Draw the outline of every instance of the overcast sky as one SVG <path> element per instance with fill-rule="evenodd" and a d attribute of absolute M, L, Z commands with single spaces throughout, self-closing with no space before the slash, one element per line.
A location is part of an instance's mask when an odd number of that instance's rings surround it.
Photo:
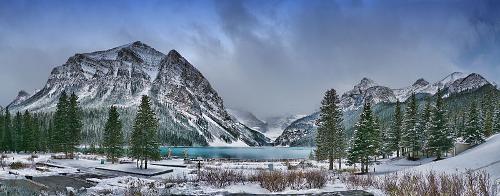
<path fill-rule="evenodd" d="M 107 49 L 139 40 L 165 53 L 172 49 L 176 49 L 204 74 L 224 100 L 226 107 L 245 109 L 261 117 L 297 113 L 307 114 L 318 107 L 324 91 L 329 88 L 334 88 L 341 92 L 348 90 L 363 77 L 368 77 L 383 85 L 395 88 L 410 85 L 421 76 L 432 83 L 454 71 L 478 72 L 491 81 L 499 82 L 500 72 L 500 4 L 493 1 L 407 1 L 332 1 L 297 0 L 289 1 L 275 1 L 269 0 L 247 1 L 115 1 L 0 1 L 0 105 L 6 106 L 22 88 L 29 92 L 43 87 L 52 68 L 61 65 L 73 54 Z"/>

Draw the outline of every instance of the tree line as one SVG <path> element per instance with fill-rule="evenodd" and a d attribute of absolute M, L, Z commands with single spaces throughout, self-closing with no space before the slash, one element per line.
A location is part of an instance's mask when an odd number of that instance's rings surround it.
<path fill-rule="evenodd" d="M 24 113 L 18 112 L 13 118 L 8 108 L 0 115 L 0 151 L 6 153 L 10 152 L 15 153 L 35 153 L 40 152 L 63 153 L 66 158 L 74 158 L 74 152 L 80 151 L 80 144 L 82 136 L 82 111 L 79 105 L 77 96 L 73 93 L 69 96 L 63 91 L 59 97 L 55 112 L 51 115 L 40 113 L 31 114 L 27 109 Z M 109 114 L 104 129 L 102 147 L 108 159 L 113 163 L 117 161 L 119 157 L 124 156 L 126 151 L 128 156 L 134 158 L 137 162 L 138 167 L 147 169 L 147 164 L 148 160 L 158 160 L 160 157 L 160 144 L 158 134 L 158 129 L 159 123 L 148 96 L 143 96 L 135 119 L 130 139 L 128 142 L 128 149 L 124 148 L 126 144 L 123 131 L 123 124 L 120 119 L 120 115 L 116 106 L 109 107 Z"/>
<path fill-rule="evenodd" d="M 406 100 L 405 107 L 398 100 L 395 105 L 392 120 L 388 128 L 382 128 L 379 120 L 373 111 L 370 101 L 366 100 L 364 104 L 358 121 L 354 127 L 354 132 L 351 138 L 347 138 L 346 130 L 343 126 L 342 110 L 339 106 L 339 98 L 335 90 L 331 89 L 327 91 L 321 103 L 320 116 L 317 122 L 318 128 L 316 139 L 317 146 L 315 151 L 316 159 L 321 160 L 329 160 L 329 169 L 333 170 L 333 162 L 337 160 L 341 170 L 341 159 L 347 159 L 349 165 L 360 164 L 362 173 L 369 172 L 368 167 L 376 158 L 394 156 L 398 157 L 403 156 L 410 160 L 417 160 L 423 156 L 427 157 L 434 156 L 439 160 L 454 147 L 455 142 L 462 142 L 473 146 L 484 142 L 486 138 L 495 133 L 500 133 L 500 108 L 497 103 L 498 98 L 490 91 L 485 94 L 479 108 L 476 100 L 471 101 L 469 105 L 465 107 L 467 111 L 462 112 L 458 115 L 450 115 L 446 108 L 443 92 L 440 88 L 433 101 L 429 96 L 421 108 L 414 93 Z"/>

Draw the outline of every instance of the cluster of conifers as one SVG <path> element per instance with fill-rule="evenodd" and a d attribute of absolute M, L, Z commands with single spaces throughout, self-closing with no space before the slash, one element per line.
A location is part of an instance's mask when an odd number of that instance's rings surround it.
<path fill-rule="evenodd" d="M 498 99 L 492 91 L 486 93 L 482 110 L 478 110 L 476 100 L 471 101 L 468 111 L 462 113 L 464 118 L 459 122 L 450 118 L 443 99 L 443 92 L 439 89 L 433 101 L 428 97 L 423 110 L 419 113 L 419 106 L 415 93 L 405 103 L 406 107 L 404 111 L 400 108 L 402 104 L 398 101 L 395 105 L 391 123 L 388 128 L 381 128 L 378 116 L 373 112 L 370 101 L 366 100 L 360 117 L 354 128 L 354 132 L 349 139 L 343 125 L 343 113 L 339 106 L 339 99 L 335 90 L 331 89 L 326 92 L 322 103 L 320 117 L 317 122 L 318 130 L 316 141 L 317 147 L 315 154 L 318 160 L 329 160 L 332 170 L 334 160 L 338 160 L 338 168 L 341 169 L 341 160 L 346 158 L 351 165 L 360 163 L 362 173 L 368 172 L 368 166 L 379 157 L 386 157 L 394 154 L 406 156 L 410 160 L 417 160 L 421 155 L 430 156 L 436 156 L 438 160 L 453 147 L 455 142 L 459 141 L 474 145 L 484 142 L 485 138 L 496 132 L 500 132 L 500 107 L 496 107 L 496 100 Z"/>
<path fill-rule="evenodd" d="M 64 153 L 66 157 L 73 158 L 74 152 L 78 151 L 83 126 L 82 119 L 82 113 L 79 107 L 78 98 L 74 93 L 69 96 L 64 91 L 59 98 L 56 110 L 53 114 L 46 113 L 32 114 L 26 110 L 23 115 L 18 111 L 13 119 L 8 108 L 6 108 L 5 113 L 0 116 L 0 150 L 3 152 L 17 152 L 34 153 L 42 151 L 45 152 Z M 158 136 L 158 120 L 151 106 L 150 100 L 148 96 L 143 96 L 137 112 L 130 138 L 128 149 L 124 148 L 125 142 L 122 128 L 123 126 L 116 106 L 110 106 L 109 113 L 103 135 L 103 140 L 101 148 L 113 163 L 127 152 L 128 156 L 134 158 L 137 162 L 138 167 L 147 169 L 147 164 L 148 160 L 156 160 L 160 158 L 160 154 Z"/>

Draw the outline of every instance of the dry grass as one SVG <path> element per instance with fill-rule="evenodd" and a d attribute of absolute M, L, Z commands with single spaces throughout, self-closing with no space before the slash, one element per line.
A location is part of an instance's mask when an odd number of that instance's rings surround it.
<path fill-rule="evenodd" d="M 349 189 L 364 188 L 362 189 L 375 188 L 384 191 L 387 195 L 394 196 L 404 195 L 413 196 L 489 196 L 492 192 L 491 187 L 491 182 L 488 174 L 484 171 L 476 172 L 469 171 L 465 174 L 444 174 L 446 173 L 436 174 L 435 172 L 421 173 L 416 173 L 408 172 L 400 174 L 393 174 L 377 177 L 370 175 L 344 175 L 340 180 L 345 183 Z"/>

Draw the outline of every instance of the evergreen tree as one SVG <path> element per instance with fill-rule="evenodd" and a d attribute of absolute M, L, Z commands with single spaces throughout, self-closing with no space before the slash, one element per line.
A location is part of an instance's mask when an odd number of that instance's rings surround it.
<path fill-rule="evenodd" d="M 393 151 L 397 151 L 397 157 L 401 156 L 400 155 L 401 143 L 401 135 L 402 131 L 403 117 L 401 109 L 401 103 L 397 100 L 394 112 L 392 125 L 390 130 L 388 134 L 388 140 L 390 143 L 390 149 Z"/>
<path fill-rule="evenodd" d="M 116 106 L 112 106 L 109 111 L 108 119 L 105 126 L 104 135 L 103 147 L 105 148 L 108 159 L 112 159 L 111 160 L 114 165 L 115 160 L 122 155 L 122 150 L 123 152 L 122 146 L 124 142 L 123 140 L 122 123 L 119 118 L 119 114 Z"/>
<path fill-rule="evenodd" d="M 480 119 L 479 114 L 476 103 L 472 102 L 469 108 L 468 117 L 465 127 L 464 134 L 464 138 L 463 138 L 465 142 L 474 145 L 476 145 L 481 143 L 484 142 L 484 132 L 482 131 Z"/>
<path fill-rule="evenodd" d="M 340 102 L 335 90 L 331 89 L 326 92 L 324 98 L 321 103 L 322 103 L 320 117 L 317 122 L 318 128 L 317 136 L 316 141 L 317 145 L 316 154 L 318 160 L 322 160 L 329 159 L 329 170 L 333 170 L 333 164 L 335 158 L 338 161 L 339 169 L 341 169 L 341 160 L 345 157 L 346 151 L 346 142 L 345 138 L 346 136 L 344 128 L 342 122 L 342 111 L 338 106 L 339 102 Z"/>
<path fill-rule="evenodd" d="M 430 133 L 429 126 L 429 121 L 430 123 L 432 113 L 431 102 L 430 98 L 429 97 L 426 101 L 425 106 L 420 119 L 418 120 L 420 121 L 418 125 L 419 126 L 418 131 L 418 132 L 421 136 L 421 145 L 423 150 L 427 153 L 429 149 L 428 148 L 428 137 Z"/>
<path fill-rule="evenodd" d="M 33 124 L 31 135 L 30 137 L 33 142 L 30 147 L 29 151 L 34 152 L 42 151 L 41 148 L 41 144 L 44 138 L 43 138 L 41 134 L 40 135 L 42 123 L 38 115 L 34 114 L 32 118 L 32 126 Z"/>
<path fill-rule="evenodd" d="M 4 144 L 5 127 L 5 118 L 2 111 L 1 113 L 0 111 L 0 152 L 4 152 L 6 149 L 5 145 Z"/>
<path fill-rule="evenodd" d="M 493 130 L 494 133 L 500 133 L 500 107 L 497 106 L 496 110 L 495 110 Z"/>
<path fill-rule="evenodd" d="M 157 130 L 158 128 L 158 120 L 156 117 L 156 115 L 152 109 L 149 97 L 144 95 L 142 98 L 136 118 L 134 122 L 133 130 L 130 143 L 131 153 L 134 158 L 141 161 L 141 169 L 143 160 L 145 164 L 145 169 L 147 169 L 147 161 L 152 159 L 156 160 L 160 158 L 160 154 L 158 136 Z"/>
<path fill-rule="evenodd" d="M 22 130 L 20 134 L 22 139 L 21 144 L 22 147 L 19 149 L 26 152 L 32 152 L 36 150 L 34 145 L 35 141 L 34 134 L 35 123 L 30 113 L 26 110 L 23 116 Z"/>
<path fill-rule="evenodd" d="M 418 129 L 419 125 L 418 120 L 418 106 L 415 94 L 413 94 L 409 99 L 405 113 L 405 118 L 403 124 L 402 144 L 408 152 L 407 153 L 408 159 L 412 160 L 416 160 L 418 155 L 417 154 L 420 149 L 421 151 L 421 141 L 420 134 Z"/>
<path fill-rule="evenodd" d="M 66 147 L 66 139 L 67 139 L 66 135 L 68 128 L 68 122 L 67 124 L 68 114 L 69 103 L 68 98 L 66 92 L 63 91 L 60 96 L 59 99 L 58 103 L 56 107 L 56 111 L 54 115 L 54 123 L 51 135 L 50 141 L 52 148 L 51 150 L 54 152 L 65 152 L 67 156 L 68 149 Z"/>
<path fill-rule="evenodd" d="M 67 116 L 65 120 L 67 123 L 67 130 L 65 134 L 66 148 L 68 150 L 73 154 L 77 149 L 77 147 L 79 144 L 82 127 L 83 126 L 81 118 L 81 111 L 78 105 L 78 98 L 73 92 L 68 100 Z"/>
<path fill-rule="evenodd" d="M 355 127 L 354 134 L 350 147 L 348 151 L 348 158 L 350 163 L 361 163 L 361 172 L 364 173 L 368 172 L 368 167 L 371 157 L 377 156 L 377 150 L 379 138 L 379 134 L 378 127 L 376 120 L 371 110 L 371 105 L 369 101 L 366 101 L 363 108 L 363 113 L 361 114 L 360 119 L 357 123 Z"/>
<path fill-rule="evenodd" d="M 445 107 L 442 96 L 442 92 L 439 88 L 436 97 L 436 101 L 435 106 L 433 109 L 430 123 L 428 139 L 428 148 L 430 152 L 437 156 L 437 160 L 441 159 L 441 155 L 452 147 L 453 145 L 452 135 L 447 123 L 447 119 Z"/>
<path fill-rule="evenodd" d="M 380 150 L 380 155 L 384 156 L 382 157 L 385 158 L 393 154 L 392 146 L 391 146 L 392 144 L 389 139 L 389 137 L 390 129 L 383 128 L 385 129 L 380 129 L 380 145 L 381 143 Z"/>
<path fill-rule="evenodd" d="M 494 111 L 493 96 L 493 90 L 489 90 L 484 96 L 482 101 L 482 105 L 481 114 L 483 125 L 483 133 L 485 137 L 490 137 L 493 133 L 494 119 L 493 121 L 494 115 Z"/>
<path fill-rule="evenodd" d="M 4 121 L 3 138 L 2 137 L 3 141 L 3 150 L 6 151 L 15 151 L 15 147 L 12 135 L 13 130 L 12 125 L 12 121 L 10 112 L 8 108 L 6 108 L 5 111 Z"/>
<path fill-rule="evenodd" d="M 13 133 L 14 133 L 12 137 L 13 138 L 15 139 L 15 146 L 13 141 L 12 143 L 13 150 L 11 147 L 11 151 L 23 151 L 25 150 L 23 134 L 23 118 L 21 113 L 19 112 L 17 112 L 14 118 L 13 123 Z"/>

